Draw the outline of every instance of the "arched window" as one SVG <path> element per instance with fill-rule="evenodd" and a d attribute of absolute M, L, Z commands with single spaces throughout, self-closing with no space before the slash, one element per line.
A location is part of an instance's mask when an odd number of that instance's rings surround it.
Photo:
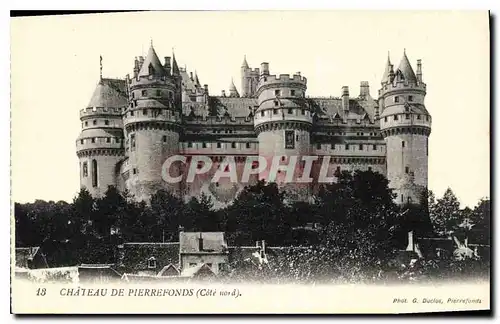
<path fill-rule="evenodd" d="M 93 187 L 97 187 L 98 186 L 98 182 L 97 173 L 98 172 L 97 167 L 97 162 L 94 158 L 92 161 L 92 185 Z"/>

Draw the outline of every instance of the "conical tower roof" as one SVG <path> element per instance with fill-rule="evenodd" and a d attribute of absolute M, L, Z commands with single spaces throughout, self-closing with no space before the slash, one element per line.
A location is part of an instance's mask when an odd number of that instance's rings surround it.
<path fill-rule="evenodd" d="M 178 65 L 175 57 L 175 53 L 173 53 L 172 58 L 172 74 L 175 75 L 180 75 L 180 73 Z"/>
<path fill-rule="evenodd" d="M 166 72 L 159 59 L 154 49 L 152 43 L 149 49 L 148 53 L 140 70 L 138 75 L 141 76 L 146 76 L 150 75 L 150 65 L 154 70 L 154 74 L 157 75 L 162 76 L 166 75 Z"/>
<path fill-rule="evenodd" d="M 388 52 L 388 54 L 387 61 L 383 76 L 381 82 L 383 84 L 389 82 L 390 82 L 389 77 L 391 67 L 390 56 Z"/>
<path fill-rule="evenodd" d="M 194 79 L 195 84 L 200 85 L 200 83 L 196 70 L 195 73 L 195 81 Z"/>
<path fill-rule="evenodd" d="M 233 97 L 239 97 L 239 94 L 237 89 L 234 83 L 233 79 L 231 79 L 231 83 L 229 88 L 230 96 Z"/>
<path fill-rule="evenodd" d="M 247 68 L 249 68 L 249 66 L 246 59 L 246 55 L 245 54 L 244 59 L 242 65 L 242 67 Z"/>
<path fill-rule="evenodd" d="M 415 74 L 412 68 L 405 51 L 404 54 L 400 63 L 397 72 L 396 70 L 396 74 L 402 74 L 403 78 L 407 81 L 411 83 L 417 83 L 417 79 Z"/>
<path fill-rule="evenodd" d="M 97 85 L 94 91 L 90 101 L 87 107 L 91 108 L 94 107 L 119 108 L 128 106 L 127 99 L 124 88 L 126 87 L 125 80 L 101 79 Z"/>

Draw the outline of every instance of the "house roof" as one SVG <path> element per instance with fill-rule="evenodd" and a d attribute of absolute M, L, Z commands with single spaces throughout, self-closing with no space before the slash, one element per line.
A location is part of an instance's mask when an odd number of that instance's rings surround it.
<path fill-rule="evenodd" d="M 163 268 L 157 275 L 158 276 L 164 276 L 168 271 L 172 271 L 173 270 L 178 274 L 180 274 L 180 272 L 178 268 L 172 264 L 169 264 L 164 267 Z"/>
<path fill-rule="evenodd" d="M 415 74 L 412 68 L 405 51 L 404 54 L 402 58 L 398 68 L 395 72 L 396 76 L 399 73 L 404 77 L 402 78 L 410 83 L 417 83 L 417 79 Z"/>
<path fill-rule="evenodd" d="M 194 267 L 190 267 L 183 270 L 181 274 L 181 277 L 195 277 L 195 276 L 203 273 L 204 274 L 215 275 L 215 274 L 212 270 L 207 264 L 203 263 L 198 265 Z"/>
<path fill-rule="evenodd" d="M 178 267 L 179 263 L 179 242 L 166 243 L 134 242 L 129 243 L 125 243 L 121 246 L 122 256 L 119 263 L 126 268 L 133 268 L 137 267 L 147 269 L 147 260 L 152 257 L 154 257 L 160 265 L 167 265 L 172 264 Z"/>
<path fill-rule="evenodd" d="M 225 241 L 223 232 L 179 232 L 180 253 L 222 253 L 226 251 L 227 245 Z M 203 249 L 201 252 L 200 249 L 199 242 L 200 236 L 203 240 Z"/>

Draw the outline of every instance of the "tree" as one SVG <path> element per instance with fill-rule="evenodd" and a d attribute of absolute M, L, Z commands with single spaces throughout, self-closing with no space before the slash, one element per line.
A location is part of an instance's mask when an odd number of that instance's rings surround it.
<path fill-rule="evenodd" d="M 219 226 L 218 222 L 217 213 L 213 209 L 213 203 L 210 197 L 202 193 L 200 197 L 192 197 L 186 206 L 185 212 L 182 219 L 181 223 L 187 231 L 215 231 L 219 230 Z"/>
<path fill-rule="evenodd" d="M 450 188 L 448 188 L 441 199 L 438 199 L 430 211 L 430 218 L 432 223 L 434 227 L 435 233 L 439 236 L 448 236 L 453 234 L 459 229 L 459 225 L 463 220 L 463 215 L 460 209 L 460 204 L 457 198 L 453 192 Z"/>
<path fill-rule="evenodd" d="M 152 216 L 157 219 L 157 227 L 155 231 L 155 236 L 162 241 L 173 241 L 177 240 L 178 228 L 184 212 L 184 203 L 178 198 L 165 190 L 159 190 L 153 195 L 152 195 L 150 203 Z"/>

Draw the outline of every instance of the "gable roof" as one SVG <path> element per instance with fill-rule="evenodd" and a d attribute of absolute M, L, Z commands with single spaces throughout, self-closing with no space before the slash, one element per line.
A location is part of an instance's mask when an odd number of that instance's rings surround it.
<path fill-rule="evenodd" d="M 168 264 L 156 275 L 159 276 L 166 276 L 179 275 L 180 273 L 179 269 L 172 264 Z"/>
<path fill-rule="evenodd" d="M 201 275 L 217 276 L 207 264 L 203 263 L 198 265 L 194 267 L 190 267 L 183 270 L 181 274 L 181 277 L 195 277 Z"/>
<path fill-rule="evenodd" d="M 223 232 L 179 232 L 180 253 L 225 253 L 227 246 L 225 241 Z M 199 242 L 200 236 L 203 240 L 203 249 L 201 252 L 200 249 Z"/>

